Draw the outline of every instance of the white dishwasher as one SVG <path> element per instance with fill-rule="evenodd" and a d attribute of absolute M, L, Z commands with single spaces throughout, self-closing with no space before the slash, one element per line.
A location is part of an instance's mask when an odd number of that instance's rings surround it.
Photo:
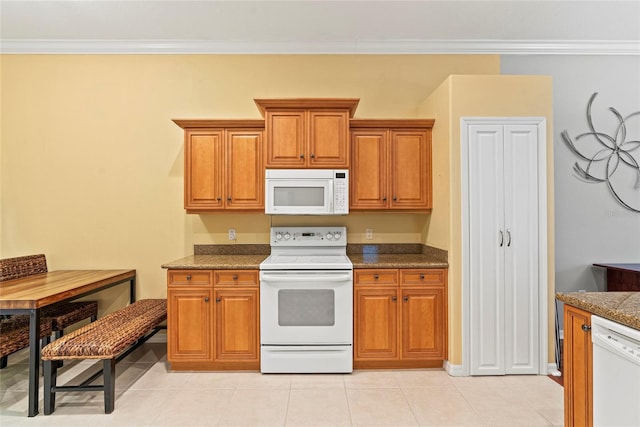
<path fill-rule="evenodd" d="M 640 331 L 600 317 L 593 315 L 591 320 L 593 349 L 593 426 L 598 427 L 602 426 L 621 427 L 640 427 Z"/>

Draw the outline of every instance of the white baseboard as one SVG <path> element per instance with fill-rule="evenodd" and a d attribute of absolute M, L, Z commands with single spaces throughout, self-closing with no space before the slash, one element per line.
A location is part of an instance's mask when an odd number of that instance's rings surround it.
<path fill-rule="evenodd" d="M 462 365 L 454 365 L 452 364 L 447 360 L 444 361 L 444 366 L 443 366 L 446 372 L 451 376 L 459 377 L 464 376 L 463 374 L 463 370 Z"/>

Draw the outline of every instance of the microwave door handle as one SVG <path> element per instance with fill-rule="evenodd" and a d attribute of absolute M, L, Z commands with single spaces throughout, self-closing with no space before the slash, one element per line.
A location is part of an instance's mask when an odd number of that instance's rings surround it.
<path fill-rule="evenodd" d="M 348 273 L 331 275 L 323 274 L 304 274 L 306 273 L 299 274 L 295 273 L 291 274 L 275 274 L 263 272 L 262 273 L 261 281 L 266 282 L 266 281 L 289 282 L 296 282 L 303 280 L 333 282 L 350 281 L 352 276 Z"/>

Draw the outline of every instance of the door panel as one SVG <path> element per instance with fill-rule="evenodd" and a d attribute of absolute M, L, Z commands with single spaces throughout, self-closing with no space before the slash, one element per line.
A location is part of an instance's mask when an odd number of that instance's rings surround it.
<path fill-rule="evenodd" d="M 318 167 L 349 168 L 348 111 L 317 111 L 311 110 L 309 113 L 309 138 L 308 163 L 310 167 Z"/>
<path fill-rule="evenodd" d="M 216 304 L 215 311 L 216 326 L 215 347 L 215 361 L 222 361 L 229 360 L 240 361 L 259 360 L 259 346 L 258 327 L 259 323 L 258 294 L 258 289 L 225 289 L 215 291 Z"/>
<path fill-rule="evenodd" d="M 389 192 L 388 178 L 389 174 L 387 159 L 387 130 L 361 130 L 352 132 L 351 145 L 353 163 L 350 178 L 350 209 L 380 209 L 388 206 Z"/>
<path fill-rule="evenodd" d="M 266 167 L 302 167 L 306 164 L 305 153 L 306 146 L 305 123 L 305 111 L 268 111 L 266 118 L 267 143 L 266 148 Z"/>
<path fill-rule="evenodd" d="M 227 178 L 227 198 L 226 205 L 227 209 L 246 209 L 251 208 L 264 209 L 264 173 L 262 147 L 262 132 L 258 130 L 247 130 L 237 131 L 229 130 L 227 134 L 227 168 L 226 172 Z"/>
<path fill-rule="evenodd" d="M 168 358 L 169 362 L 190 361 L 212 361 L 212 316 L 211 289 L 174 289 L 168 290 Z"/>
<path fill-rule="evenodd" d="M 379 289 L 361 289 L 355 289 L 355 307 L 354 312 L 356 329 L 354 335 L 354 360 L 394 360 L 398 358 L 398 312 L 397 289 L 393 288 Z"/>
<path fill-rule="evenodd" d="M 502 249 L 504 245 L 503 214 L 503 127 L 499 125 L 484 125 L 482 126 L 470 126 L 469 155 L 469 246 L 470 277 L 471 361 L 471 375 L 504 375 L 504 258 Z"/>
<path fill-rule="evenodd" d="M 185 209 L 214 209 L 223 207 L 223 167 L 222 148 L 225 134 L 221 131 L 190 131 L 186 132 L 185 151 Z"/>
<path fill-rule="evenodd" d="M 400 208 L 431 208 L 430 198 L 431 186 L 430 155 L 431 151 L 426 132 L 418 131 L 391 131 L 390 139 L 391 143 L 391 195 L 390 206 Z"/>
<path fill-rule="evenodd" d="M 422 359 L 430 357 L 436 358 L 440 357 L 444 358 L 445 350 L 443 329 L 445 331 L 444 308 L 444 287 L 440 288 L 418 289 L 402 289 L 402 359 Z"/>

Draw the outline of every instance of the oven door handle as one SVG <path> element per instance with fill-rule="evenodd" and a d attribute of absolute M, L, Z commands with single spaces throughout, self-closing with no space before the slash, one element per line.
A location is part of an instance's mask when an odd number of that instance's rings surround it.
<path fill-rule="evenodd" d="M 262 272 L 261 278 L 261 282 L 297 282 L 301 280 L 310 281 L 339 282 L 350 281 L 352 280 L 352 276 L 350 272 L 337 274 L 317 274 L 301 273 L 281 274 L 277 274 Z"/>

